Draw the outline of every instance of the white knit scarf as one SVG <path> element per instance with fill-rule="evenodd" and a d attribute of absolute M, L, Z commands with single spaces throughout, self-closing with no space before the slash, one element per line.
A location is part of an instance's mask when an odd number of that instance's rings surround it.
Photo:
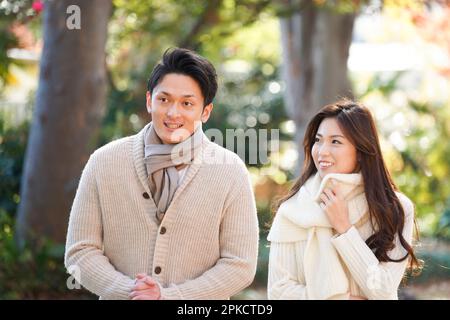
<path fill-rule="evenodd" d="M 328 174 L 322 180 L 318 173 L 308 179 L 298 192 L 280 206 L 273 223 L 268 237 L 268 241 L 279 242 L 294 242 L 302 240 L 307 240 L 303 258 L 304 274 L 308 299 L 338 299 L 349 295 L 349 281 L 339 256 L 331 241 L 333 234 L 333 230 L 325 212 L 319 207 L 320 195 L 325 187 L 329 185 L 331 178 L 336 183 L 336 187 L 340 189 L 348 204 L 350 223 L 355 224 L 363 218 L 368 211 L 368 207 L 364 191 L 361 173 L 349 174 Z"/>

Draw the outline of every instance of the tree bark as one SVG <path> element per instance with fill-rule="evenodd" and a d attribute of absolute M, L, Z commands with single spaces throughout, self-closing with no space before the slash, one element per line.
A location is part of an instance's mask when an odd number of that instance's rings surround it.
<path fill-rule="evenodd" d="M 19 205 L 17 221 L 17 240 L 22 246 L 25 240 L 32 240 L 38 237 L 45 237 L 60 243 L 65 241 L 68 219 L 72 202 L 75 194 L 81 172 L 95 145 L 95 139 L 105 110 L 107 82 L 105 70 L 105 46 L 107 35 L 107 26 L 112 7 L 111 0 L 60 0 L 45 2 L 44 15 L 44 46 L 41 60 L 39 82 L 32 125 L 27 147 L 24 170 L 21 185 L 21 201 Z M 77 5 L 80 9 L 81 29 L 69 29 L 65 22 L 72 14 L 65 12 L 70 5 Z"/>
<path fill-rule="evenodd" d="M 307 124 L 316 112 L 325 105 L 334 101 L 343 96 L 352 97 L 351 86 L 347 76 L 347 62 L 352 35 L 355 14 L 339 14 L 323 9 L 318 9 L 311 4 L 305 6 L 299 11 L 285 18 L 280 19 L 283 60 L 282 71 L 282 77 L 286 85 L 284 98 L 287 112 L 296 125 L 295 141 L 299 152 L 297 171 L 301 167 L 304 158 L 303 149 L 303 139 Z"/>

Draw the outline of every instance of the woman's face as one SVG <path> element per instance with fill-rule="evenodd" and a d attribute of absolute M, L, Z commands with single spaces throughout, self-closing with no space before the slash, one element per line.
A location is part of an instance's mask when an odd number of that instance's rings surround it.
<path fill-rule="evenodd" d="M 318 129 L 312 149 L 312 157 L 319 174 L 323 178 L 326 174 L 335 173 L 353 173 L 357 167 L 357 151 L 353 144 L 345 137 L 335 118 L 326 118 L 321 123 Z"/>

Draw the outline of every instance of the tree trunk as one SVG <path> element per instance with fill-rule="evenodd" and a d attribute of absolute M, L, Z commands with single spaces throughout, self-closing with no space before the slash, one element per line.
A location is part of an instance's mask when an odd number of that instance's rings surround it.
<path fill-rule="evenodd" d="M 81 172 L 95 144 L 95 140 L 105 109 L 107 81 L 105 70 L 105 46 L 107 35 L 107 25 L 111 12 L 112 4 L 110 0 L 60 0 L 45 2 L 44 15 L 44 45 L 40 67 L 40 75 L 32 126 L 27 147 L 24 169 L 21 186 L 21 200 L 18 211 L 17 224 L 17 240 L 22 246 L 25 240 L 31 240 L 42 236 L 60 243 L 65 241 L 69 213 Z M 80 9 L 80 29 L 70 29 L 65 20 L 73 18 L 74 11 L 67 12 L 69 5 L 77 5 Z"/>
<path fill-rule="evenodd" d="M 347 76 L 347 62 L 352 36 L 353 26 L 355 15 L 351 14 L 342 15 L 322 9 L 318 9 L 312 5 L 307 5 L 300 11 L 286 18 L 280 18 L 283 59 L 282 76 L 286 85 L 285 96 L 285 104 L 288 114 L 296 125 L 295 141 L 299 151 L 299 157 L 297 170 L 301 168 L 304 159 L 303 148 L 303 139 L 307 124 L 315 113 L 326 104 L 334 101 L 343 96 L 352 97 L 351 86 Z"/>

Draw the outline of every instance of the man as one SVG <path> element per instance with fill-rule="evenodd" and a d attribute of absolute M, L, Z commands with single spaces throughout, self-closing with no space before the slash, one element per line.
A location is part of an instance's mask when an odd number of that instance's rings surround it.
<path fill-rule="evenodd" d="M 258 227 L 255 203 L 248 173 L 244 164 L 237 155 L 209 141 L 202 131 L 202 124 L 207 121 L 213 109 L 213 102 L 217 89 L 216 69 L 206 59 L 189 50 L 176 48 L 165 52 L 161 62 L 155 66 L 148 82 L 146 102 L 152 121 L 137 134 L 114 141 L 96 150 L 91 156 L 83 171 L 70 216 L 66 247 L 65 261 L 66 269 L 79 271 L 81 284 L 102 299 L 228 299 L 249 285 L 253 280 L 256 270 L 258 243 Z"/>

